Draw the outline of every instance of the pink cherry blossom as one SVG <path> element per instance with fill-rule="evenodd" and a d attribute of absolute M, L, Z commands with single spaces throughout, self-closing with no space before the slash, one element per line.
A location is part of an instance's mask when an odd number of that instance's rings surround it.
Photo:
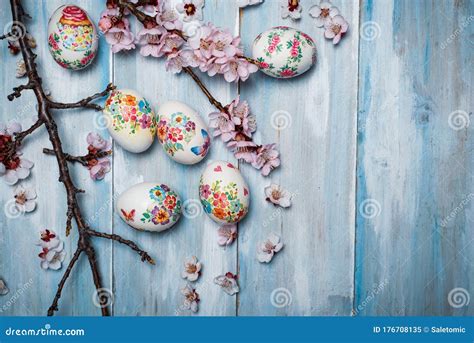
<path fill-rule="evenodd" d="M 224 112 L 215 112 L 208 115 L 210 119 L 209 126 L 214 129 L 214 134 L 213 132 L 214 137 L 221 136 L 223 141 L 227 142 L 232 139 L 235 135 L 235 124 L 229 114 Z"/>
<path fill-rule="evenodd" d="M 105 175 L 111 170 L 111 164 L 109 159 L 107 158 L 102 158 L 96 161 L 98 162 L 89 169 L 90 177 L 95 181 L 104 179 Z"/>
<path fill-rule="evenodd" d="M 320 5 L 315 5 L 310 8 L 309 13 L 311 17 L 315 18 L 316 26 L 319 27 L 323 27 L 326 23 L 330 22 L 332 18 L 339 14 L 339 10 L 328 1 L 321 1 Z"/>
<path fill-rule="evenodd" d="M 257 253 L 257 258 L 259 262 L 264 263 L 269 263 L 273 259 L 274 255 L 280 251 L 283 247 L 283 243 L 281 241 L 280 236 L 272 232 L 267 239 L 258 246 Z"/>
<path fill-rule="evenodd" d="M 251 164 L 255 162 L 257 156 L 256 151 L 258 147 L 257 146 L 254 142 L 250 141 L 230 141 L 227 146 L 233 151 L 234 151 L 234 155 L 237 159 L 241 159 L 245 161 L 247 163 Z"/>
<path fill-rule="evenodd" d="M 91 132 L 87 135 L 87 139 L 86 139 L 88 144 L 93 146 L 96 149 L 102 151 L 106 151 L 110 150 L 112 145 L 110 140 L 106 140 L 96 133 Z"/>
<path fill-rule="evenodd" d="M 137 38 L 136 40 L 137 44 L 141 46 L 140 51 L 140 55 L 147 56 L 160 57 L 164 55 L 163 46 L 164 45 L 160 37 L 167 31 L 163 28 L 155 25 L 155 26 L 149 28 L 143 27 L 137 34 Z"/>
<path fill-rule="evenodd" d="M 222 246 L 228 246 L 232 244 L 233 242 L 237 237 L 237 226 L 235 225 L 224 225 L 218 229 L 218 244 Z"/>
<path fill-rule="evenodd" d="M 334 46 L 335 45 L 339 43 L 342 37 L 347 31 L 349 26 L 346 20 L 340 15 L 336 15 L 329 21 L 325 23 L 325 31 L 324 36 L 325 34 L 325 38 L 334 40 L 333 41 Z"/>
<path fill-rule="evenodd" d="M 184 67 L 197 67 L 199 64 L 199 62 L 193 51 L 188 49 L 176 49 L 167 55 L 167 60 L 165 64 L 166 70 L 175 73 L 180 73 Z"/>
<path fill-rule="evenodd" d="M 122 50 L 130 50 L 135 48 L 134 37 L 131 31 L 130 31 L 128 19 L 122 17 L 122 20 L 114 25 L 113 27 L 108 30 L 105 36 L 107 43 L 111 45 L 112 52 L 116 53 Z"/>
<path fill-rule="evenodd" d="M 252 164 L 254 167 L 261 170 L 262 175 L 268 176 L 271 171 L 280 165 L 279 152 L 275 148 L 277 144 L 269 144 L 260 146 L 257 150 L 257 155 L 254 162 Z"/>
<path fill-rule="evenodd" d="M 241 131 L 246 137 L 250 138 L 252 135 L 252 133 L 256 131 L 256 117 L 250 113 L 250 109 L 247 101 L 240 101 L 240 96 L 239 96 L 231 102 L 228 107 L 228 111 L 232 119 L 235 124 L 241 126 Z"/>

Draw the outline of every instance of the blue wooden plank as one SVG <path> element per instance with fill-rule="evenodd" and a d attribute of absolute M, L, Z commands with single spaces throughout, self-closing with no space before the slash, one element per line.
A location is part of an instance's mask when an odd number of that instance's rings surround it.
<path fill-rule="evenodd" d="M 355 310 L 360 315 L 473 315 L 474 304 L 462 304 L 462 296 L 466 298 L 473 292 L 472 199 L 473 188 L 472 175 L 472 125 L 467 125 L 472 116 L 472 44 L 469 40 L 472 35 L 472 23 L 473 3 L 468 1 L 443 1 L 439 2 L 421 1 L 374 2 L 364 0 L 361 11 L 360 78 L 357 186 L 356 267 L 356 287 Z"/>
<path fill-rule="evenodd" d="M 23 289 L 19 298 L 2 313 L 10 315 L 44 315 L 50 306 L 63 271 L 44 271 L 40 268 L 38 254 L 39 247 L 35 246 L 41 229 L 49 228 L 57 232 L 65 242 L 67 264 L 76 248 L 77 235 L 74 227 L 70 238 L 65 238 L 66 199 L 64 187 L 58 181 L 58 172 L 54 157 L 42 155 L 42 147 L 50 147 L 49 139 L 43 128 L 25 141 L 24 156 L 35 162 L 35 166 L 30 177 L 24 184 L 35 185 L 38 193 L 38 207 L 35 212 L 15 219 L 8 219 L 3 210 L 3 204 L 13 196 L 13 187 L 8 187 L 0 180 L 2 208 L 0 215 L 2 241 L 0 245 L 0 277 L 4 278 L 11 290 L 10 294 L 0 298 L 0 306 L 6 305 L 11 298 Z M 67 2 L 58 0 L 41 2 L 30 0 L 24 2 L 26 11 L 34 18 L 28 22 L 30 30 L 36 39 L 39 70 L 43 78 L 44 87 L 50 90 L 55 100 L 67 102 L 76 101 L 106 87 L 109 80 L 109 48 L 101 44 L 99 54 L 92 66 L 83 71 L 73 72 L 62 69 L 53 60 L 48 50 L 47 41 L 47 25 L 49 17 L 57 7 Z M 111 221 L 110 200 L 112 187 L 110 174 L 103 182 L 92 182 L 85 167 L 75 166 L 70 169 L 79 187 L 88 191 L 81 199 L 85 217 L 93 227 L 111 233 Z M 1 57 L 2 61 L 0 93 L 2 97 L 2 106 L 1 121 L 15 120 L 23 122 L 25 128 L 32 124 L 31 118 L 36 114 L 34 97 L 27 91 L 18 99 L 12 102 L 6 101 L 6 95 L 11 93 L 11 88 L 25 82 L 25 79 L 15 79 L 15 63 L 20 57 L 10 55 L 6 44 L 1 44 Z M 100 315 L 100 309 L 95 307 L 92 300 L 94 289 L 89 265 L 86 259 L 82 258 L 65 287 L 59 308 L 58 315 Z M 84 155 L 87 151 L 86 135 L 89 131 L 95 131 L 93 110 L 74 110 L 68 112 L 58 111 L 56 118 L 64 148 L 68 153 Z M 95 242 L 105 287 L 111 288 L 110 267 L 112 250 L 109 242 Z M 94 21 L 98 20 L 100 10 L 93 1 L 81 1 L 80 5 L 87 11 Z M 1 23 L 11 22 L 10 6 L 5 5 L 0 8 Z M 32 280 L 31 285 L 26 287 L 22 286 Z"/>
<path fill-rule="evenodd" d="M 228 152 L 223 143 L 216 139 L 212 142 L 210 154 L 199 165 L 189 166 L 180 165 L 169 158 L 157 141 L 148 151 L 142 154 L 130 154 L 115 144 L 114 183 L 114 194 L 118 195 L 131 186 L 142 181 L 165 183 L 178 192 L 183 200 L 199 208 L 200 213 L 195 217 L 182 217 L 176 226 L 163 233 L 151 233 L 137 232 L 126 225 L 115 212 L 114 221 L 114 231 L 134 239 L 156 259 L 157 266 L 144 265 L 135 254 L 118 246 L 114 246 L 114 284 L 116 299 L 114 314 L 119 315 L 189 315 L 189 312 L 181 308 L 184 299 L 179 290 L 187 284 L 181 277 L 185 259 L 190 256 L 196 255 L 204 265 L 202 276 L 195 285 L 201 298 L 199 315 L 234 315 L 236 311 L 236 297 L 230 297 L 213 284 L 213 277 L 229 272 L 236 272 L 236 245 L 224 250 L 217 245 L 217 224 L 211 221 L 200 209 L 198 189 L 200 176 L 209 160 L 224 160 L 233 161 L 232 155 Z M 187 75 L 176 75 L 166 72 L 163 60 L 158 60 L 151 57 L 142 57 L 137 50 L 132 52 L 114 55 L 114 79 L 119 88 L 133 88 L 148 99 L 155 110 L 162 103 L 172 100 L 182 101 L 198 111 L 207 123 L 207 113 L 215 111 L 206 98 Z M 236 5 L 216 0 L 207 0 L 205 7 L 204 18 L 218 26 L 229 27 L 232 31 L 238 23 L 238 11 Z M 212 78 L 206 77 L 197 71 L 214 96 L 224 103 L 230 102 L 237 93 L 237 85 L 229 85 L 219 76 Z M 134 21 L 133 25 L 137 32 L 139 24 Z"/>
<path fill-rule="evenodd" d="M 241 225 L 241 235 L 239 241 L 239 261 L 242 289 L 240 297 L 239 315 L 350 315 L 352 307 L 353 281 L 356 116 L 357 98 L 358 4 L 354 2 L 335 2 L 351 26 L 348 34 L 337 47 L 323 37 L 324 30 L 315 27 L 314 22 L 307 12 L 312 3 L 303 1 L 303 18 L 297 22 L 281 19 L 279 1 L 266 1 L 262 5 L 242 10 L 242 34 L 247 52 L 258 34 L 274 26 L 285 25 L 300 29 L 314 38 L 317 48 L 317 65 L 306 74 L 289 80 L 277 80 L 261 74 L 255 75 L 241 87 L 241 98 L 249 101 L 252 111 L 257 117 L 258 127 L 256 141 L 266 143 L 277 142 L 281 152 L 282 167 L 266 178 L 249 166 L 242 167 L 253 194 L 250 214 Z M 257 244 L 265 239 L 272 231 L 282 236 L 285 246 L 269 265 L 261 264 L 256 259 Z M 294 194 L 292 208 L 280 211 L 265 201 L 264 188 L 272 182 L 280 184 Z M 278 116 L 281 121 L 278 131 Z"/>

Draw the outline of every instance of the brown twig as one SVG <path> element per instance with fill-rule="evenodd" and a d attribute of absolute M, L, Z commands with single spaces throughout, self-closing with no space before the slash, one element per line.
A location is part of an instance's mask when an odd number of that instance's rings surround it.
<path fill-rule="evenodd" d="M 85 167 L 88 167 L 90 161 L 106 157 L 111 155 L 112 151 L 108 150 L 110 151 L 100 151 L 94 154 L 89 154 L 82 156 L 76 156 L 65 153 L 64 155 L 67 161 L 73 163 L 79 163 Z M 55 155 L 55 151 L 51 149 L 45 148 L 43 148 L 43 153 L 49 155 Z"/>
<path fill-rule="evenodd" d="M 33 53 L 25 37 L 21 36 L 18 40 L 27 73 L 28 81 L 27 85 L 17 87 L 8 99 L 12 100 L 20 96 L 22 90 L 29 89 L 33 90 L 38 104 L 38 121 L 29 129 L 16 135 L 15 147 L 19 146 L 24 138 L 40 127 L 44 125 L 48 133 L 59 169 L 59 182 L 63 183 L 66 189 L 68 209 L 67 214 L 66 231 L 70 229 L 73 218 L 79 234 L 78 247 L 67 268 L 59 284 L 52 304 L 47 313 L 51 317 L 58 308 L 58 303 L 66 282 L 82 252 L 86 253 L 91 269 L 96 290 L 100 292 L 102 288 L 102 282 L 93 245 L 90 239 L 91 231 L 85 221 L 77 198 L 77 194 L 85 192 L 76 186 L 71 177 L 68 165 L 68 154 L 64 153 L 56 122 L 49 109 L 59 109 L 83 107 L 91 108 L 91 101 L 107 94 L 112 89 L 110 84 L 104 92 L 97 94 L 73 104 L 63 104 L 54 102 L 47 97 L 43 88 L 41 79 L 38 73 L 35 61 L 37 56 Z M 20 0 L 10 0 L 13 22 L 21 23 L 25 15 Z M 107 303 L 101 309 L 102 315 L 106 316 L 110 314 Z M 129 242 L 128 246 L 137 251 L 141 251 L 135 244 L 120 237 L 125 242 Z M 118 237 L 101 236 L 101 237 L 119 241 Z M 148 256 L 145 252 L 141 257 Z"/>
<path fill-rule="evenodd" d="M 136 243 L 130 240 L 127 240 L 118 235 L 114 234 L 109 234 L 89 229 L 87 231 L 89 235 L 102 238 L 114 240 L 120 243 L 128 246 L 133 250 L 137 252 L 141 257 L 141 260 L 145 262 L 146 261 L 151 264 L 154 265 L 156 264 L 155 261 L 151 258 L 147 252 L 140 249 L 136 244 Z"/>
<path fill-rule="evenodd" d="M 104 91 L 95 94 L 79 101 L 74 103 L 65 103 L 55 102 L 48 99 L 48 104 L 50 108 L 55 109 L 64 109 L 85 108 L 89 108 L 93 109 L 97 111 L 102 111 L 103 109 L 102 107 L 96 104 L 91 104 L 91 101 L 95 100 L 99 98 L 103 97 L 116 88 L 111 82 Z"/>

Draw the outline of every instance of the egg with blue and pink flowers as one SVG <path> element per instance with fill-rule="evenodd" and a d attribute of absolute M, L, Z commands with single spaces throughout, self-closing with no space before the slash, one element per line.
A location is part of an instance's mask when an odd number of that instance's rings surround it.
<path fill-rule="evenodd" d="M 158 138 L 164 150 L 169 157 L 180 164 L 190 165 L 198 163 L 204 159 L 208 153 L 211 141 L 208 127 L 197 111 L 182 102 L 176 101 L 170 101 L 163 104 L 159 107 L 157 121 L 157 132 Z"/>

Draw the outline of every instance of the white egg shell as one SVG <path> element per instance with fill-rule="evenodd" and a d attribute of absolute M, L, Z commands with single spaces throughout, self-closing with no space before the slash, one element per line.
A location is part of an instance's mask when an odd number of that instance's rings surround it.
<path fill-rule="evenodd" d="M 200 199 L 206 213 L 215 221 L 222 224 L 231 224 L 236 223 L 243 219 L 248 212 L 250 199 L 250 195 L 248 186 L 238 169 L 233 164 L 223 161 L 216 161 L 208 165 L 201 177 L 199 189 Z"/>
<path fill-rule="evenodd" d="M 121 218 L 130 226 L 136 229 L 156 232 L 160 232 L 169 229 L 179 220 L 182 209 L 182 203 L 179 195 L 165 184 L 157 183 L 141 183 L 131 187 L 120 195 L 117 201 L 116 209 Z"/>
<path fill-rule="evenodd" d="M 148 101 L 132 90 L 114 90 L 106 100 L 103 112 L 105 118 L 105 122 L 110 134 L 117 143 L 125 149 L 131 152 L 138 153 L 145 151 L 151 146 L 155 138 L 156 124 L 156 120 L 155 115 Z"/>
<path fill-rule="evenodd" d="M 178 163 L 189 165 L 198 163 L 204 159 L 209 151 L 210 141 L 209 129 L 199 114 L 187 105 L 178 101 L 169 101 L 160 106 L 158 111 L 157 128 L 157 132 L 158 138 L 168 156 Z"/>
<path fill-rule="evenodd" d="M 50 52 L 56 62 L 61 66 L 67 69 L 76 70 L 82 69 L 90 65 L 97 54 L 98 46 L 98 39 L 96 27 L 85 10 L 75 5 L 63 5 L 56 10 L 51 17 L 48 24 L 48 43 Z"/>
<path fill-rule="evenodd" d="M 264 32 L 259 35 L 254 41 L 252 50 L 253 58 L 259 63 L 261 71 L 270 76 L 278 78 L 291 78 L 302 74 L 310 69 L 316 63 L 316 47 L 312 38 L 301 31 L 285 26 L 278 26 Z"/>

